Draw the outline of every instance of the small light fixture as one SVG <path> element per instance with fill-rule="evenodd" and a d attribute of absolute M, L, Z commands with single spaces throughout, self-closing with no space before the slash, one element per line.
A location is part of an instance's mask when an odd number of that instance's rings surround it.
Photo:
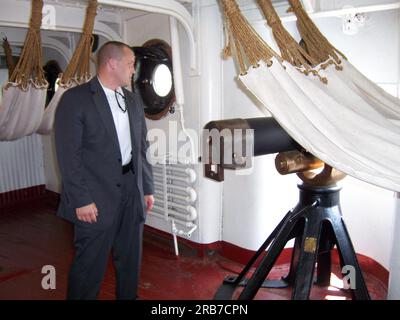
<path fill-rule="evenodd" d="M 344 16 L 342 17 L 343 21 L 342 25 L 343 29 L 343 33 L 349 35 L 355 35 L 359 33 L 360 28 L 364 27 L 366 22 L 367 18 L 365 13 L 351 13 Z"/>

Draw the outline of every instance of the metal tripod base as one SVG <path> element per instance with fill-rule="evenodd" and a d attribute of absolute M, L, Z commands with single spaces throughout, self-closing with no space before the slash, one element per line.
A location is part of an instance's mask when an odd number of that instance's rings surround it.
<path fill-rule="evenodd" d="M 239 296 L 238 300 L 250 300 L 254 298 L 260 288 L 265 287 L 292 287 L 292 300 L 308 300 L 313 283 L 315 269 L 317 263 L 317 273 L 316 284 L 329 287 L 331 271 L 331 252 L 334 246 L 337 246 L 342 267 L 347 266 L 354 271 L 354 282 L 351 288 L 354 300 L 369 300 L 370 298 L 356 255 L 343 219 L 340 207 L 340 188 L 336 186 L 322 187 L 314 187 L 303 184 L 298 186 L 300 190 L 300 199 L 298 205 L 286 215 L 283 219 L 238 276 L 228 276 L 215 294 L 214 299 L 219 300 L 231 300 L 235 291 L 238 287 L 245 287 Z M 277 283 L 266 281 L 267 277 L 287 242 L 295 238 L 290 268 L 289 275 Z M 258 259 L 265 252 L 264 256 L 251 277 L 247 280 L 246 275 Z"/>

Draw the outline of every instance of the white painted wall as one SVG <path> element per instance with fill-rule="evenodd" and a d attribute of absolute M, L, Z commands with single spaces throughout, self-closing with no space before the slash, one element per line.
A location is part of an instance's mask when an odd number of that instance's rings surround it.
<path fill-rule="evenodd" d="M 194 104 L 191 108 L 198 108 L 200 130 L 210 121 L 223 118 L 223 111 L 224 107 L 223 98 L 223 69 L 220 57 L 223 40 L 223 33 L 218 31 L 223 29 L 219 11 L 214 8 L 207 5 L 207 1 L 201 1 L 199 8 L 196 33 L 198 37 L 200 74 L 198 78 L 198 86 L 193 88 L 193 92 L 197 92 L 198 96 L 198 104 Z M 222 240 L 223 222 L 223 189 L 224 185 L 204 178 L 204 166 L 200 164 L 199 173 L 199 218 L 200 216 L 199 226 L 201 234 L 200 242 L 208 244 Z"/>
<path fill-rule="evenodd" d="M 43 166 L 42 142 L 39 136 L 35 134 L 22 138 L 16 141 L 4 141 L 0 142 L 0 193 L 4 193 L 7 192 L 45 184 L 45 180 Z"/>
<path fill-rule="evenodd" d="M 160 39 L 170 43 L 170 31 L 168 19 L 168 15 L 157 14 L 143 13 L 143 15 L 134 17 L 130 19 L 125 21 L 125 41 L 131 46 L 139 46 L 143 45 L 147 41 L 153 39 Z"/>

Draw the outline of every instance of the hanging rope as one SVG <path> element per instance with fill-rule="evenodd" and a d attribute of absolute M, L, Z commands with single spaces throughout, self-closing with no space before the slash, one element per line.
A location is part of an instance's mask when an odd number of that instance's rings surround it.
<path fill-rule="evenodd" d="M 15 67 L 14 60 L 13 62 L 12 50 L 7 38 L 6 36 L 4 39 L 3 37 L 3 47 L 5 54 L 8 71 L 9 77 L 10 79 Z"/>
<path fill-rule="evenodd" d="M 275 57 L 280 61 L 282 61 L 278 54 L 273 51 L 268 45 L 249 24 L 241 13 L 239 8 L 235 0 L 220 0 L 225 19 L 225 26 L 227 34 L 227 43 L 223 53 L 224 58 L 230 57 L 234 51 L 239 64 L 240 73 L 244 75 L 250 66 L 257 67 L 259 61 L 262 60 L 270 66 L 272 63 L 271 59 Z"/>
<path fill-rule="evenodd" d="M 28 90 L 30 84 L 31 84 L 38 89 L 42 89 L 46 88 L 48 84 L 45 78 L 43 69 L 42 68 L 42 46 L 40 32 L 40 28 L 42 20 L 42 16 L 43 0 L 32 0 L 32 10 L 29 28 L 27 34 L 22 52 L 18 62 L 9 80 L 7 87 L 14 85 L 25 91 Z"/>
<path fill-rule="evenodd" d="M 318 64 L 317 60 L 310 56 L 305 49 L 301 47 L 284 27 L 277 13 L 272 4 L 271 0 L 258 0 L 258 3 L 265 17 L 266 17 L 268 26 L 272 29 L 273 36 L 280 50 L 282 58 L 300 70 L 307 75 L 311 73 L 320 78 L 321 81 L 326 84 L 328 80 L 324 77 L 321 77 L 317 71 L 312 67 Z"/>
<path fill-rule="evenodd" d="M 85 21 L 82 34 L 79 41 L 72 58 L 64 73 L 60 75 L 60 86 L 65 88 L 69 88 L 74 85 L 78 85 L 87 82 L 91 78 L 90 69 L 90 58 L 92 50 L 93 44 L 94 39 L 92 34 L 96 15 L 97 5 L 97 0 L 90 0 L 87 8 Z"/>
<path fill-rule="evenodd" d="M 290 11 L 294 12 L 297 18 L 297 26 L 300 34 L 308 51 L 309 55 L 313 58 L 314 66 L 321 64 L 321 68 L 324 69 L 331 64 L 335 65 L 337 70 L 342 70 L 341 61 L 341 57 L 347 60 L 344 54 L 335 48 L 323 35 L 308 15 L 302 6 L 299 0 L 288 0 L 291 6 Z"/>

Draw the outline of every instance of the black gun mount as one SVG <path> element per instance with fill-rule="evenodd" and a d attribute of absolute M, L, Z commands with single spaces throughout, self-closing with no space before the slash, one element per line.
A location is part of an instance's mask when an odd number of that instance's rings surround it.
<path fill-rule="evenodd" d="M 239 274 L 227 276 L 213 298 L 217 300 L 233 299 L 237 288 L 244 287 L 238 296 L 239 300 L 254 299 L 260 288 L 275 288 L 292 287 L 292 300 L 308 300 L 316 273 L 318 286 L 329 286 L 331 274 L 331 252 L 336 245 L 342 266 L 353 266 L 355 283 L 351 289 L 355 299 L 369 300 L 370 298 L 354 249 L 342 217 L 339 194 L 341 188 L 335 184 L 346 176 L 307 152 L 293 140 L 273 118 L 257 118 L 255 119 L 236 119 L 210 122 L 205 127 L 207 134 L 204 138 L 204 154 L 205 176 L 218 181 L 224 181 L 224 169 L 240 169 L 250 167 L 253 156 L 279 153 L 275 160 L 276 169 L 282 174 L 296 173 L 304 183 L 299 184 L 299 202 L 283 219 Z M 280 280 L 269 280 L 267 277 L 288 241 L 295 239 L 289 274 Z M 325 167 L 318 175 L 311 170 Z M 244 155 L 241 150 L 246 150 Z M 254 268 L 254 272 L 248 273 Z"/>

